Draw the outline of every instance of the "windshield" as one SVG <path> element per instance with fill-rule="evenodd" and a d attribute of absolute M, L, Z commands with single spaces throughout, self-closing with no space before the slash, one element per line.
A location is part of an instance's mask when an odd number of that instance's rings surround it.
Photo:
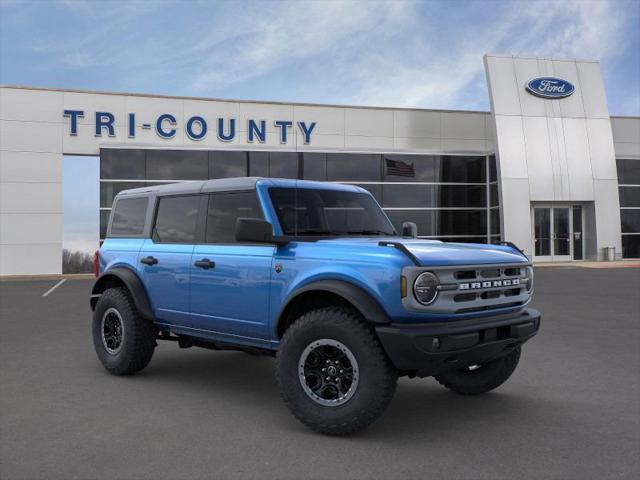
<path fill-rule="evenodd" d="M 284 235 L 290 236 L 318 235 L 377 235 L 392 236 L 396 235 L 394 228 L 370 194 L 335 190 L 283 188 L 270 188 L 269 193 Z"/>

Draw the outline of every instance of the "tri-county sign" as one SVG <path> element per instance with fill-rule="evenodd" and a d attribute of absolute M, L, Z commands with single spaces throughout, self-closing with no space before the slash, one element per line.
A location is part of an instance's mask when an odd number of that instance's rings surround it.
<path fill-rule="evenodd" d="M 232 142 L 236 137 L 238 131 L 236 118 L 216 118 L 210 121 L 201 116 L 196 115 L 187 119 L 184 126 L 185 132 L 189 139 L 196 141 L 204 139 L 210 130 L 214 130 L 219 142 Z M 145 130 L 154 130 L 160 138 L 171 139 L 176 135 L 178 124 L 176 117 L 169 113 L 160 114 L 149 123 L 140 123 L 136 118 L 136 113 L 127 113 L 127 124 L 128 138 L 135 138 L 138 128 Z M 95 111 L 95 136 L 100 137 L 105 133 L 110 137 L 116 137 L 115 118 L 113 113 L 102 111 Z M 266 121 L 249 119 L 247 123 L 246 134 L 248 143 L 258 142 L 265 143 L 267 134 Z M 286 144 L 293 128 L 293 122 L 289 120 L 276 120 L 272 123 L 277 131 L 280 143 Z M 78 136 L 78 119 L 85 117 L 85 110 L 64 110 L 63 116 L 69 119 L 69 130 L 71 136 Z M 304 144 L 310 144 L 312 134 L 317 122 L 309 122 L 297 121 L 297 127 L 302 135 Z"/>
<path fill-rule="evenodd" d="M 567 81 L 556 77 L 539 77 L 531 80 L 525 86 L 527 91 L 536 96 L 551 99 L 556 99 L 570 96 L 575 90 L 574 85 Z"/>

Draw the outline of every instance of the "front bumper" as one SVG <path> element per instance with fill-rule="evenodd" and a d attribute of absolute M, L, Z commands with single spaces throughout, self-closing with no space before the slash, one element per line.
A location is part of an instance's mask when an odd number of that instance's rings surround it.
<path fill-rule="evenodd" d="M 431 376 L 447 370 L 452 370 L 487 362 L 508 354 L 538 332 L 541 320 L 541 313 L 533 309 L 525 309 L 516 313 L 459 321 L 424 324 L 392 324 L 376 326 L 376 331 L 379 339 L 388 356 L 398 370 L 421 377 Z"/>

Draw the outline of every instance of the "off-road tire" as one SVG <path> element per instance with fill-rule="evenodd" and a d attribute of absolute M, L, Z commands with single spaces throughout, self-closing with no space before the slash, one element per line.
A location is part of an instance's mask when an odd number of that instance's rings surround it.
<path fill-rule="evenodd" d="M 521 354 L 521 349 L 520 346 L 507 355 L 482 365 L 477 370 L 471 370 L 467 369 L 451 371 L 435 376 L 435 379 L 443 386 L 459 394 L 466 395 L 476 395 L 488 392 L 500 386 L 510 377 L 517 367 Z"/>
<path fill-rule="evenodd" d="M 151 359 L 156 345 L 157 329 L 152 322 L 141 317 L 127 289 L 121 287 L 107 289 L 100 297 L 95 307 L 92 324 L 93 343 L 98 357 L 104 367 L 111 373 L 115 375 L 129 375 L 137 372 L 145 368 Z M 121 347 L 116 354 L 111 354 L 103 344 L 102 333 L 102 317 L 109 308 L 117 310 L 122 320 L 124 334 Z"/>
<path fill-rule="evenodd" d="M 301 316 L 287 329 L 281 341 L 276 357 L 276 378 L 283 400 L 296 418 L 304 424 L 319 433 L 331 435 L 347 435 L 364 428 L 382 415 L 393 397 L 397 383 L 398 373 L 385 354 L 372 329 L 356 311 L 342 307 L 330 307 L 311 311 Z M 351 397 L 344 404 L 328 406 L 322 405 L 313 400 L 304 390 L 300 379 L 299 366 L 303 353 L 309 345 L 320 339 L 329 339 L 342 343 L 353 355 L 357 361 L 359 373 L 358 383 Z"/>

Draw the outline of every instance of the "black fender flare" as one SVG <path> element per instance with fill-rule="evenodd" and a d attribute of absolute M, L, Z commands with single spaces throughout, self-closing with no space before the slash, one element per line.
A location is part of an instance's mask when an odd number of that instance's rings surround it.
<path fill-rule="evenodd" d="M 114 267 L 104 272 L 96 281 L 92 289 L 90 302 L 92 310 L 95 310 L 95 306 L 100 296 L 106 289 L 110 282 L 116 279 L 120 282 L 124 284 L 129 291 L 134 301 L 136 307 L 142 317 L 155 322 L 155 317 L 152 310 L 146 290 L 141 280 L 137 274 L 130 269 L 125 267 Z"/>
<path fill-rule="evenodd" d="M 307 292 L 314 291 L 322 291 L 331 293 L 341 297 L 355 307 L 363 316 L 367 321 L 378 324 L 389 324 L 390 320 L 387 314 L 378 301 L 373 298 L 370 294 L 360 287 L 346 281 L 340 280 L 321 280 L 307 284 L 291 293 L 285 300 L 278 314 L 276 328 L 277 331 L 285 313 L 290 305 L 301 295 Z"/>

